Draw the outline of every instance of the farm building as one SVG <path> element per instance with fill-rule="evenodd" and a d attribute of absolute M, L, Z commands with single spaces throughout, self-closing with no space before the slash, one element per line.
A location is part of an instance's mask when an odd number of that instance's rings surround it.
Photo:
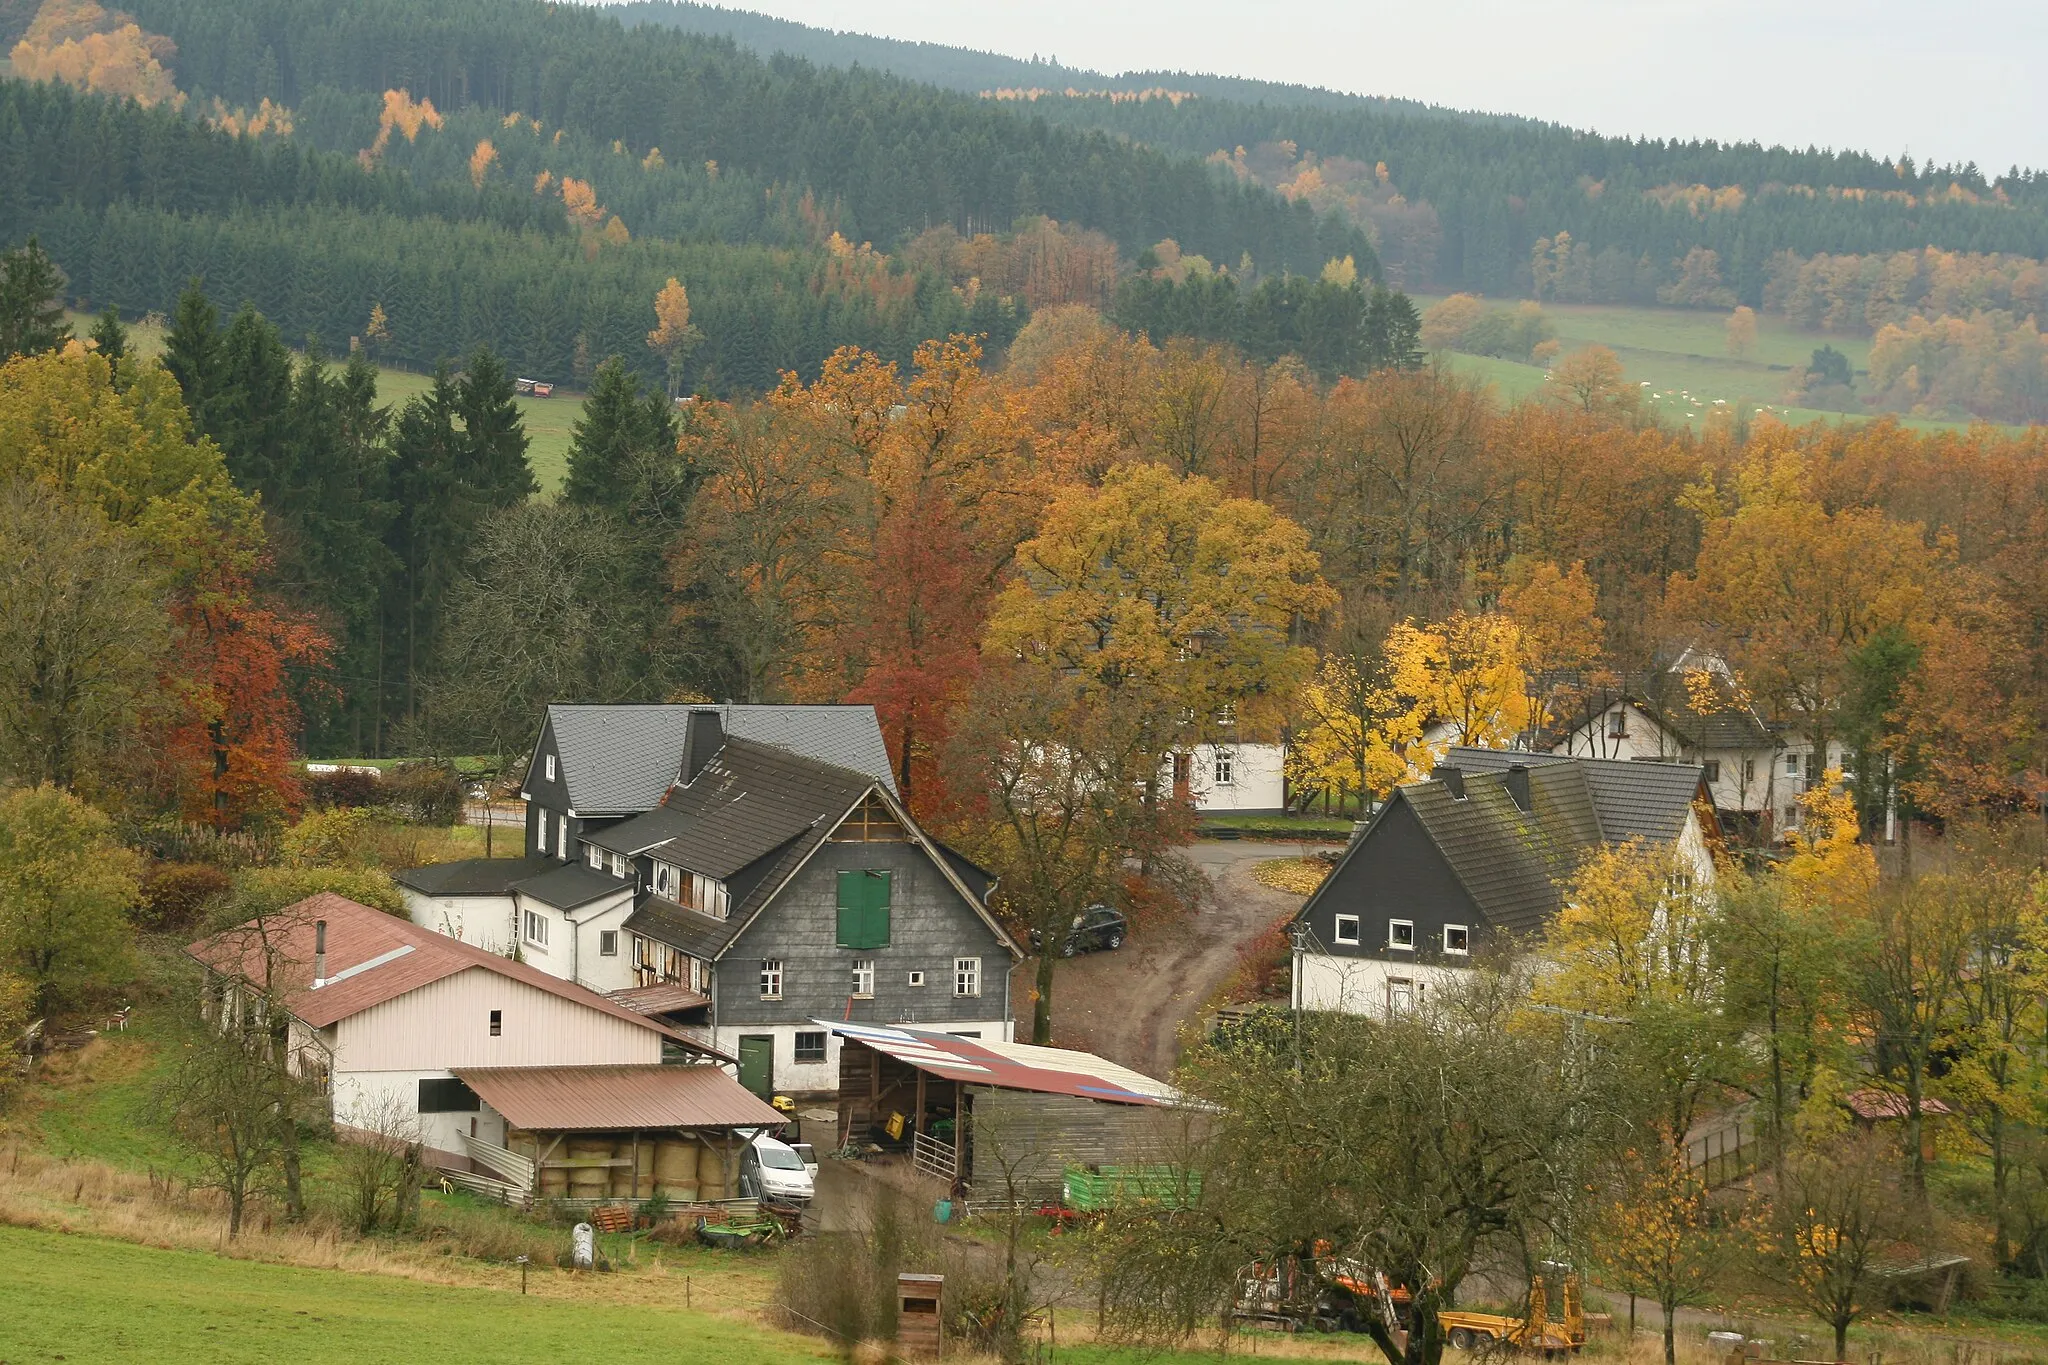
<path fill-rule="evenodd" d="M 1186 1126 L 1201 1110 L 1171 1086 L 1090 1053 L 936 1032 L 816 1020 L 840 1038 L 838 1114 L 840 1141 L 872 1139 L 907 1153 L 917 1172 L 968 1192 L 970 1199 L 1003 1199 L 1008 1184 L 1035 1197 L 1056 1193 L 1067 1167 L 1127 1166 L 1170 1161 L 1187 1136 Z"/>
<path fill-rule="evenodd" d="M 735 1128 L 778 1123 L 782 1117 L 743 1090 L 728 1072 L 734 1060 L 651 1017 L 529 965 L 488 952 L 331 893 L 324 893 L 195 944 L 187 951 L 209 970 L 205 1006 L 210 1019 L 261 1021 L 287 1040 L 295 1069 L 326 1082 L 334 1120 L 340 1128 L 420 1132 L 436 1165 L 466 1172 L 474 1162 L 504 1178 L 514 1146 L 532 1138 L 527 1183 L 541 1194 L 612 1180 L 621 1169 L 632 1183 L 662 1174 L 662 1143 L 724 1149 Z M 672 1154 L 667 1169 L 679 1185 L 688 1159 Z M 273 1001 L 287 1013 L 285 1024 L 260 1020 Z"/>

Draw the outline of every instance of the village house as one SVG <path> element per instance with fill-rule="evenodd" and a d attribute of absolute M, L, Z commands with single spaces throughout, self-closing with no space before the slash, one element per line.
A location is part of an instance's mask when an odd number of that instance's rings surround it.
<path fill-rule="evenodd" d="M 974 1037 L 1011 1038 L 1010 970 L 1023 954 L 987 907 L 991 875 L 923 832 L 899 800 L 871 708 L 681 705 L 670 707 L 550 707 L 529 770 L 528 855 L 502 871 L 485 859 L 414 870 L 401 876 L 413 917 L 591 987 L 738 1059 L 740 1080 L 756 1094 L 826 1092 L 836 1088 L 838 1040 L 812 1023 L 813 1016 L 920 1025 Z"/>
<path fill-rule="evenodd" d="M 1285 770 L 1285 744 L 1218 741 L 1198 745 L 1170 760 L 1174 794 L 1199 814 L 1280 814 L 1286 809 L 1288 797 Z"/>
<path fill-rule="evenodd" d="M 776 1123 L 780 1117 L 742 1090 L 729 1073 L 733 1060 L 659 1021 L 527 964 L 472 946 L 332 893 L 324 893 L 194 944 L 187 951 L 208 971 L 204 1011 L 220 1026 L 259 1025 L 283 1040 L 295 1070 L 324 1083 L 336 1125 L 345 1131 L 417 1132 L 436 1164 L 464 1174 L 504 1149 L 514 1121 L 486 1096 L 530 1093 L 538 1087 L 581 1113 L 586 1127 L 622 1126 L 654 1109 L 667 1116 L 669 1127 L 711 1130 L 722 1144 L 740 1124 Z M 619 1094 L 621 1076 L 632 1078 L 631 1106 Z M 269 1013 L 279 1005 L 289 1016 L 282 1026 Z"/>
<path fill-rule="evenodd" d="M 1399 1013 L 1425 1000 L 1430 987 L 1469 967 L 1474 956 L 1501 939 L 1533 939 L 1563 904 L 1564 889 L 1587 854 L 1603 846 L 1633 841 L 1673 850 L 1675 889 L 1689 895 L 1711 885 L 1721 832 L 1700 764 L 1597 759 L 1454 747 L 1428 780 L 1397 787 L 1294 919 L 1294 1007 L 1375 1015 Z"/>

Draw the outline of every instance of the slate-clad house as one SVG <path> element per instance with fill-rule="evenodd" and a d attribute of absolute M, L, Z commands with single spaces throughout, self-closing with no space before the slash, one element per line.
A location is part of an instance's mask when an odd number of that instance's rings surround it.
<path fill-rule="evenodd" d="M 1398 787 L 1295 918 L 1294 1003 L 1297 1007 L 1382 1015 L 1411 1007 L 1448 973 L 1461 970 L 1496 936 L 1534 937 L 1563 904 L 1563 891 L 1586 855 L 1600 846 L 1633 840 L 1674 849 L 1696 887 L 1710 885 L 1720 833 L 1701 765 L 1607 760 L 1460 747 L 1450 751 L 1429 780 Z"/>
<path fill-rule="evenodd" d="M 835 1090 L 838 1044 L 812 1017 L 898 1023 L 1000 1040 L 1013 1036 L 1008 974 L 1022 953 L 987 909 L 990 875 L 921 831 L 897 799 L 874 713 L 867 707 L 706 707 L 551 707 L 529 774 L 528 858 L 518 862 L 553 869 L 508 883 L 504 896 L 471 895 L 480 920 L 507 926 L 523 959 L 601 990 L 741 1059 L 741 1080 L 758 1094 Z M 488 880 L 475 861 L 405 874 L 413 915 L 469 923 L 467 903 L 436 888 Z M 577 901 L 549 917 L 528 902 L 537 883 L 553 901 Z"/>

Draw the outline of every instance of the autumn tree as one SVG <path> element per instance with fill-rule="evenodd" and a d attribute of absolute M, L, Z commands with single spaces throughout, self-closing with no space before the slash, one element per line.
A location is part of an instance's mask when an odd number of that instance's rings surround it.
<path fill-rule="evenodd" d="M 689 356 L 702 339 L 702 332 L 691 323 L 691 306 L 687 291 L 678 279 L 671 276 L 655 296 L 654 305 L 657 326 L 647 334 L 647 345 L 663 358 L 668 374 L 668 396 L 673 398 L 681 392 L 683 371 Z"/>
<path fill-rule="evenodd" d="M 1325 657 L 1316 675 L 1302 686 L 1299 707 L 1302 720 L 1289 741 L 1287 759 L 1290 781 L 1299 791 L 1334 791 L 1340 800 L 1355 793 L 1360 799 L 1360 815 L 1411 774 L 1411 759 L 1423 733 L 1420 712 L 1396 693 L 1387 680 L 1383 659 L 1334 652 Z"/>
<path fill-rule="evenodd" d="M 1833 1328 L 1836 1361 L 1847 1361 L 1847 1330 L 1879 1303 L 1882 1269 L 1910 1250 L 1917 1231 L 1910 1201 L 1899 1187 L 1896 1155 L 1880 1137 L 1846 1135 L 1813 1141 L 1794 1154 L 1769 1189 L 1772 1212 L 1770 1244 L 1773 1259 L 1809 1311 Z"/>
<path fill-rule="evenodd" d="M 137 860 L 122 846 L 108 817 L 57 788 L 46 786 L 18 789 L 0 800 L 0 975 L 13 974 L 27 983 L 37 1016 L 86 1007 L 95 993 L 125 980 L 132 961 L 132 932 L 126 916 L 140 895 Z"/>
<path fill-rule="evenodd" d="M 1410 715 L 1401 725 L 1403 732 L 1441 722 L 1447 744 L 1510 748 L 1534 720 L 1521 629 L 1512 619 L 1498 614 L 1459 612 L 1442 622 L 1419 626 L 1408 620 L 1392 627 L 1385 643 L 1389 686 L 1407 705 Z M 1410 768 L 1421 773 L 1434 766 L 1435 756 L 1417 742 L 1408 751 Z"/>
<path fill-rule="evenodd" d="M 1641 401 L 1636 386 L 1628 383 L 1622 364 L 1614 352 L 1605 346 L 1589 345 L 1566 355 L 1552 366 L 1547 377 L 1551 399 L 1589 415 L 1601 415 L 1627 418 L 1634 415 Z"/>
<path fill-rule="evenodd" d="M 1659 1132 L 1641 1150 L 1629 1149 L 1621 1156 L 1609 1196 L 1596 1211 L 1595 1253 L 1607 1286 L 1654 1301 L 1661 1310 L 1665 1365 L 1676 1365 L 1676 1312 L 1705 1301 L 1746 1249 L 1744 1233 L 1754 1233 L 1748 1217 L 1729 1218 L 1712 1207 L 1704 1180 L 1689 1164 L 1681 1141 Z"/>
<path fill-rule="evenodd" d="M 1754 352 L 1758 338 L 1758 327 L 1756 313 L 1747 304 L 1735 308 L 1724 323 L 1725 339 L 1725 349 L 1730 356 L 1740 359 L 1746 359 Z"/>
<path fill-rule="evenodd" d="M 1922 1139 L 1930 1081 L 1953 1048 L 1949 1031 L 1977 950 L 1964 909 L 1964 887 L 1974 875 L 1935 874 L 1881 890 L 1871 901 L 1869 931 L 1854 975 L 1857 1008 L 1875 1041 L 1875 1061 L 1879 1073 L 1897 1083 L 1904 1108 L 1906 1160 L 1912 1191 L 1925 1194 L 1926 1157 Z"/>

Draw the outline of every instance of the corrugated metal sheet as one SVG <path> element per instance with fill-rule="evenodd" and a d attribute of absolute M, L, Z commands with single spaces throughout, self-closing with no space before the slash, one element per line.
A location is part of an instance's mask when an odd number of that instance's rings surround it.
<path fill-rule="evenodd" d="M 781 1125 L 787 1118 L 742 1087 L 721 1069 L 711 1066 L 656 1066 L 521 1068 L 457 1068 L 457 1075 L 514 1127 L 545 1132 L 753 1126 Z"/>
<path fill-rule="evenodd" d="M 814 1019 L 810 1022 L 843 1038 L 858 1041 L 898 1061 L 935 1076 L 975 1086 L 987 1086 L 1124 1104 L 1157 1106 L 1182 1104 L 1184 1097 L 1171 1086 L 1091 1053 L 987 1040 L 970 1039 L 951 1034 Z"/>

